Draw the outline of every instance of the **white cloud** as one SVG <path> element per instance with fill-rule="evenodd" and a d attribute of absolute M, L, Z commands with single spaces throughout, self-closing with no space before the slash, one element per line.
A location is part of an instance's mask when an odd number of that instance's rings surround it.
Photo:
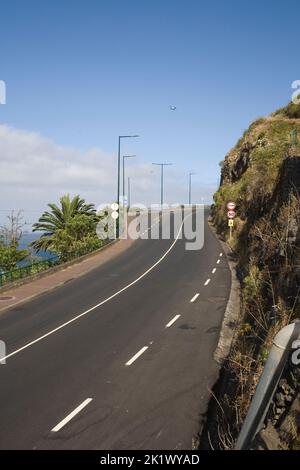
<path fill-rule="evenodd" d="M 109 202 L 116 199 L 117 177 L 116 156 L 107 154 L 101 150 L 96 148 L 83 152 L 74 148 L 58 145 L 36 133 L 18 129 L 4 125 L 0 125 L 0 175 L 2 220 L 6 209 L 24 209 L 26 218 L 31 222 L 35 221 L 46 207 L 48 202 L 57 202 L 60 196 L 66 193 L 73 195 L 78 194 L 96 205 Z M 132 180 L 132 195 L 131 202 L 154 203 L 159 202 L 159 170 L 153 168 L 151 164 L 141 164 L 136 161 L 127 167 Z M 173 202 L 182 201 L 186 196 L 186 188 L 185 175 L 181 175 L 172 168 L 166 179 L 167 188 L 166 192 L 170 194 L 171 185 Z M 207 195 L 211 193 L 211 188 L 206 188 Z"/>
<path fill-rule="evenodd" d="M 0 125 L 0 186 L 17 186 L 19 191 L 27 188 L 43 190 L 52 188 L 56 188 L 64 192 L 76 192 L 97 189 L 100 180 L 106 191 L 111 186 L 114 169 L 114 158 L 97 149 L 93 149 L 84 153 L 72 148 L 57 145 L 35 133 L 20 130 L 4 125 Z"/>

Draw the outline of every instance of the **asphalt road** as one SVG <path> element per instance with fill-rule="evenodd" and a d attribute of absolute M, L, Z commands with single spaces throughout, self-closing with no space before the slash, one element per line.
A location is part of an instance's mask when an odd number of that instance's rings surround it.
<path fill-rule="evenodd" d="M 0 339 L 6 342 L 8 356 L 5 365 L 0 365 L 0 449 L 7 449 L 190 449 L 208 404 L 209 392 L 218 375 L 218 367 L 213 358 L 230 289 L 230 272 L 220 245 L 206 222 L 204 226 L 205 242 L 202 250 L 190 251 L 185 250 L 185 240 L 137 240 L 127 251 L 84 276 L 70 282 L 66 285 L 0 315 Z"/>

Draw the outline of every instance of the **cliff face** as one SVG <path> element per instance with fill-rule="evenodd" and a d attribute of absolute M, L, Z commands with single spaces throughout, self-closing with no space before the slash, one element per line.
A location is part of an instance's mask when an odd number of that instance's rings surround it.
<path fill-rule="evenodd" d="M 215 203 L 212 207 L 212 220 L 218 231 L 224 238 L 228 240 L 227 211 L 226 204 L 230 201 L 235 201 L 237 216 L 234 223 L 233 237 L 230 243 L 238 262 L 237 267 L 242 289 L 242 310 L 240 316 L 240 324 L 228 362 L 232 387 L 225 396 L 223 404 L 235 425 L 230 429 L 231 436 L 236 436 L 246 413 L 269 350 L 274 335 L 284 326 L 300 316 L 300 112 L 300 105 L 290 104 L 285 108 L 281 109 L 269 116 L 255 121 L 246 131 L 235 147 L 227 154 L 222 165 L 221 186 L 214 196 Z M 292 436 L 281 437 L 280 422 L 289 417 L 291 403 L 299 396 L 300 371 L 291 370 L 289 364 L 283 378 L 291 391 L 287 402 L 279 389 L 276 396 L 280 402 L 274 401 L 267 421 L 278 436 L 278 447 L 291 448 L 300 444 L 300 409 L 293 427 L 297 430 Z"/>
<path fill-rule="evenodd" d="M 230 200 L 234 200 L 237 205 L 237 230 L 240 225 L 249 219 L 254 220 L 271 209 L 274 192 L 282 171 L 285 159 L 289 156 L 300 156 L 300 145 L 291 145 L 291 133 L 297 130 L 300 144 L 300 118 L 288 118 L 282 110 L 268 117 L 259 119 L 252 124 L 234 148 L 228 153 L 223 162 L 221 174 L 221 185 L 214 197 L 213 215 L 215 224 L 220 232 L 226 232 L 226 203 Z M 300 105 L 292 105 L 298 108 Z M 297 161 L 294 165 L 298 165 Z"/>

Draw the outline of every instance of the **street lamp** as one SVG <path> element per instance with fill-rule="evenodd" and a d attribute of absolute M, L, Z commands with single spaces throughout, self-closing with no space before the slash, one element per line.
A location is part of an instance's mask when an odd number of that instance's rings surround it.
<path fill-rule="evenodd" d="M 162 210 L 163 202 L 163 180 L 164 174 L 163 170 L 164 166 L 169 166 L 173 164 L 171 163 L 152 163 L 152 165 L 156 165 L 161 167 L 161 208 Z"/>
<path fill-rule="evenodd" d="M 122 170 L 123 184 L 122 186 L 123 190 L 123 204 L 124 206 L 125 194 L 125 159 L 128 158 L 134 158 L 137 156 L 135 155 L 123 155 L 123 172 Z"/>
<path fill-rule="evenodd" d="M 191 201 L 192 189 L 192 176 L 197 174 L 193 172 L 190 172 L 189 175 L 189 205 L 191 205 Z"/>
<path fill-rule="evenodd" d="M 128 198 L 128 207 L 130 210 L 130 188 L 131 190 L 130 185 L 130 177 L 128 177 L 128 192 L 127 190 Z"/>
<path fill-rule="evenodd" d="M 128 138 L 136 138 L 140 136 L 138 135 L 122 135 L 118 137 L 118 175 L 117 194 L 117 202 L 119 206 L 120 193 L 120 169 L 121 161 L 120 163 L 121 157 L 121 139 Z M 119 236 L 119 223 L 117 223 L 116 234 L 117 239 Z M 118 208 L 118 214 L 119 212 L 119 207 Z"/>

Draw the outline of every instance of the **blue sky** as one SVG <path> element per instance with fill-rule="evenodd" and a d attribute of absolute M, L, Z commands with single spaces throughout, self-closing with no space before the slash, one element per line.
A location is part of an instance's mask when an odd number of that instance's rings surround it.
<path fill-rule="evenodd" d="M 136 163 L 130 162 L 134 198 L 143 202 L 158 202 L 158 173 L 147 164 L 156 161 L 172 161 L 173 165 L 166 177 L 166 201 L 174 202 L 187 196 L 187 173 L 191 170 L 199 173 L 194 178 L 194 196 L 197 201 L 204 195 L 208 203 L 219 178 L 219 163 L 254 118 L 271 112 L 289 101 L 292 93 L 291 83 L 300 77 L 298 55 L 299 23 L 299 3 L 295 1 L 243 0 L 210 1 L 192 0 L 1 0 L 0 59 L 0 78 L 7 84 L 7 104 L 0 106 L 0 122 L 15 130 L 5 134 L 9 142 L 9 158 L 12 165 L 14 158 L 13 141 L 20 137 L 17 131 L 36 133 L 35 151 L 51 140 L 52 150 L 63 147 L 80 153 L 81 164 L 85 165 L 85 155 L 93 149 L 101 149 L 101 164 L 111 166 L 111 184 L 97 194 L 96 184 L 91 191 L 85 186 L 78 186 L 78 191 L 100 202 L 107 195 L 108 200 L 115 195 L 114 161 L 118 134 L 138 133 L 142 138 L 124 144 L 123 153 L 137 153 Z M 39 210 L 48 202 L 47 195 L 57 197 L 66 190 L 76 192 L 76 185 L 59 185 L 45 194 L 36 188 L 33 196 L 27 194 L 30 181 L 22 187 L 22 180 L 17 178 L 11 183 L 7 173 L 4 194 L 9 207 Z M 26 157 L 34 178 L 38 177 L 34 170 L 35 162 Z M 175 112 L 169 109 L 170 103 L 178 107 Z M 148 174 L 145 181 L 142 176 L 142 171 Z"/>

